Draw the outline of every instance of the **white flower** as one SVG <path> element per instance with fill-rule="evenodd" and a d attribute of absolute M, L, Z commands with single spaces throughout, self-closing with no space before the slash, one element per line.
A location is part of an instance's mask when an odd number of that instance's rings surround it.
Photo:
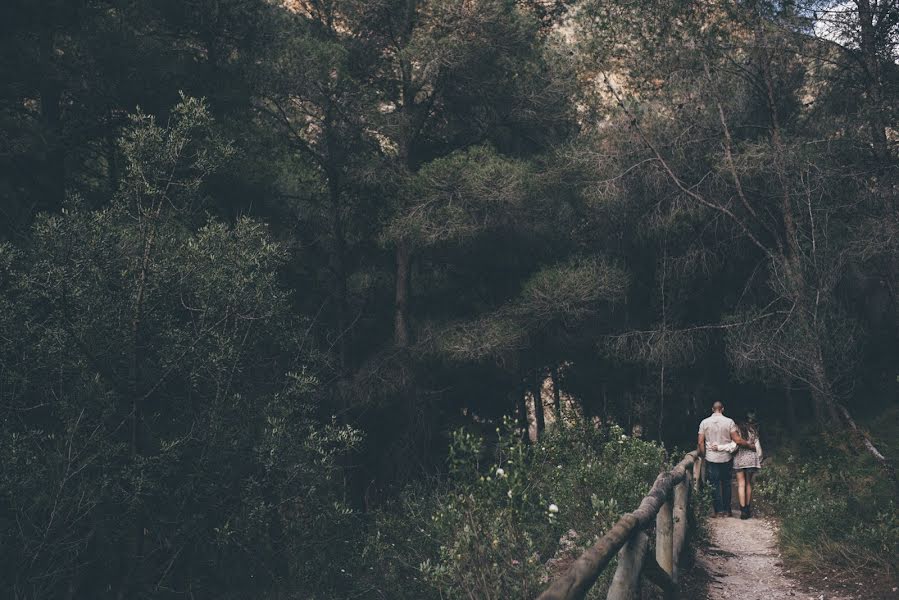
<path fill-rule="evenodd" d="M 511 489 L 507 491 L 507 496 L 511 499 L 513 496 L 512 490 Z"/>
<path fill-rule="evenodd" d="M 550 513 L 555 514 L 559 512 L 559 507 L 555 504 L 554 503 L 549 505 L 548 510 Z"/>
<path fill-rule="evenodd" d="M 499 478 L 503 478 L 506 476 L 504 470 L 501 468 L 497 468 L 496 471 L 496 476 Z"/>
<path fill-rule="evenodd" d="M 627 439 L 627 435 L 626 434 L 622 434 L 621 437 L 622 440 L 626 440 Z"/>

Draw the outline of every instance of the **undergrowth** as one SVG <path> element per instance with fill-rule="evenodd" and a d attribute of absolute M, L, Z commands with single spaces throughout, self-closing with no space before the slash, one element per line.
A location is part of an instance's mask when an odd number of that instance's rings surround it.
<path fill-rule="evenodd" d="M 591 426 L 571 427 L 548 432 L 535 444 L 524 444 L 511 423 L 504 425 L 489 448 L 482 438 L 464 430 L 455 432 L 449 459 L 449 474 L 445 479 L 408 488 L 394 504 L 378 512 L 364 553 L 370 578 L 364 583 L 366 595 L 383 598 L 477 598 L 482 600 L 536 597 L 553 576 L 563 571 L 583 550 L 593 544 L 623 513 L 634 510 L 660 471 L 668 466 L 664 449 L 657 444 L 625 435 L 619 427 L 596 429 Z M 607 568 L 589 598 L 603 597 L 614 570 L 614 563 Z"/>
<path fill-rule="evenodd" d="M 896 577 L 899 552 L 899 519 L 893 484 L 879 466 L 869 457 L 847 448 L 845 440 L 819 436 L 780 452 L 776 461 L 762 470 L 759 476 L 757 490 L 760 499 L 771 507 L 781 521 L 780 544 L 785 558 L 801 570 L 808 572 L 824 571 L 841 573 L 863 579 L 890 581 Z M 880 427 L 871 427 L 876 431 L 885 431 Z"/>

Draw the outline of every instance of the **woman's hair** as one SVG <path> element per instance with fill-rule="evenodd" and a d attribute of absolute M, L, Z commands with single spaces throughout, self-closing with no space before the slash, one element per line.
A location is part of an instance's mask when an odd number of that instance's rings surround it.
<path fill-rule="evenodd" d="M 753 413 L 749 413 L 746 418 L 737 422 L 737 426 L 741 437 L 746 441 L 751 435 L 758 436 L 758 424 Z"/>

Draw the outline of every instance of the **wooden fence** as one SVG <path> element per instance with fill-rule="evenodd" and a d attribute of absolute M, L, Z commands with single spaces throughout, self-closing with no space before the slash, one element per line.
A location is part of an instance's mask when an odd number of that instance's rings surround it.
<path fill-rule="evenodd" d="M 539 596 L 537 600 L 580 600 L 584 598 L 613 557 L 618 553 L 618 564 L 606 600 L 630 600 L 638 596 L 641 573 L 664 591 L 666 598 L 675 598 L 678 592 L 677 562 L 686 540 L 689 504 L 694 487 L 700 481 L 701 461 L 696 451 L 689 453 L 671 470 L 658 476 L 649 493 L 645 496 L 636 510 L 621 517 L 605 535 L 579 557 L 565 573 L 555 579 L 547 589 Z M 645 530 L 655 520 L 655 557 L 649 554 L 649 537 Z"/>

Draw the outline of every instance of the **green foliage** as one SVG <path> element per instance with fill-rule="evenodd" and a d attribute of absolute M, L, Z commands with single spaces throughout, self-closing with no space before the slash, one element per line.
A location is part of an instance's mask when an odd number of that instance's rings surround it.
<path fill-rule="evenodd" d="M 484 0 L 160 0 L 6 0 L 0 8 L 0 236 L 0 589 L 18 597 L 195 598 L 530 597 L 622 511 L 632 509 L 663 461 L 661 448 L 608 430 L 553 428 L 534 446 L 522 445 L 511 423 L 487 440 L 458 427 L 494 426 L 549 376 L 568 415 L 613 417 L 673 443 L 692 443 L 705 404 L 724 396 L 733 415 L 753 407 L 765 421 L 784 417 L 784 386 L 801 421 L 831 413 L 837 400 L 861 414 L 895 398 L 897 243 L 895 143 L 896 19 L 883 11 L 861 37 L 860 11 L 847 11 L 834 26 L 870 47 L 818 39 L 814 4 Z M 857 537 L 872 549 L 896 542 L 884 495 L 830 477 L 825 485 L 803 470 L 799 486 L 828 517 L 820 523 L 800 507 L 785 467 L 771 472 L 771 500 L 783 508 L 795 546 L 819 546 L 840 559 L 834 522 L 864 513 Z"/>
<path fill-rule="evenodd" d="M 125 130 L 120 141 L 121 150 L 125 158 L 126 171 L 120 191 L 121 197 L 143 208 L 165 201 L 174 211 L 185 211 L 195 207 L 190 205 L 197 200 L 202 200 L 198 193 L 204 180 L 220 169 L 235 154 L 232 145 L 216 130 L 206 102 L 200 99 L 185 97 L 182 92 L 180 102 L 175 106 L 165 127 L 158 126 L 155 117 L 138 112 L 131 116 L 131 126 Z"/>
<path fill-rule="evenodd" d="M 621 515 L 638 504 L 666 462 L 664 450 L 656 444 L 625 435 L 618 426 L 600 430 L 589 426 L 552 429 L 534 445 L 524 444 L 512 420 L 506 420 L 490 453 L 483 453 L 484 441 L 464 430 L 453 433 L 449 478 L 431 486 L 413 486 L 378 514 L 365 554 L 373 572 L 387 576 L 371 583 L 380 598 L 490 598 L 531 597 L 539 593 L 547 581 L 614 524 Z M 603 583 L 609 582 L 612 570 L 608 570 L 595 594 L 602 598 Z"/>
<path fill-rule="evenodd" d="M 341 501 L 338 459 L 360 443 L 360 434 L 348 425 L 316 423 L 319 386 L 310 357 L 301 352 L 300 323 L 292 314 L 278 274 L 286 258 L 285 248 L 270 237 L 265 226 L 244 217 L 231 226 L 213 219 L 196 228 L 192 216 L 202 197 L 203 181 L 228 155 L 228 145 L 217 140 L 203 102 L 185 98 L 164 129 L 147 117 L 137 116 L 122 145 L 130 163 L 121 195 L 106 208 L 90 211 L 73 201 L 61 214 L 41 216 L 34 226 L 31 246 L 21 253 L 1 246 L 3 329 L 0 348 L 4 413 L 0 438 L 3 557 L 2 587 L 24 597 L 53 597 L 72 589 L 92 598 L 112 594 L 172 597 L 189 590 L 207 597 L 262 597 L 283 588 L 325 594 L 341 585 L 330 576 L 350 555 L 340 541 L 354 529 L 355 514 Z"/>
<path fill-rule="evenodd" d="M 456 360 L 476 361 L 505 356 L 528 347 L 528 332 L 548 333 L 558 326 L 574 328 L 587 322 L 599 313 L 604 303 L 612 303 L 621 299 L 627 289 L 628 277 L 623 270 L 598 259 L 577 259 L 558 265 L 552 265 L 537 271 L 526 280 L 519 295 L 490 315 L 472 321 L 455 323 L 444 331 L 436 345 L 439 352 Z"/>
<path fill-rule="evenodd" d="M 552 266 L 537 272 L 526 282 L 520 298 L 514 309 L 527 320 L 545 325 L 557 319 L 566 324 L 573 325 L 596 311 L 599 301 L 613 302 L 624 297 L 628 284 L 627 274 L 620 269 L 597 259 L 573 260 L 566 264 Z"/>
<path fill-rule="evenodd" d="M 847 462 L 839 448 L 818 442 L 819 448 L 792 453 L 782 453 L 774 463 L 762 471 L 758 487 L 759 498 L 773 508 L 781 523 L 779 537 L 785 556 L 803 569 L 812 572 L 825 568 L 851 574 L 888 580 L 896 574 L 899 543 L 899 520 L 893 487 L 873 461 L 863 459 Z"/>
<path fill-rule="evenodd" d="M 472 321 L 460 323 L 441 332 L 436 346 L 440 353 L 456 360 L 472 362 L 481 361 L 513 353 L 527 348 L 526 329 L 514 318 L 496 314 Z"/>
<path fill-rule="evenodd" d="M 386 236 L 392 240 L 403 240 L 426 246 L 442 242 L 461 242 L 476 235 L 486 233 L 503 225 L 510 225 L 526 220 L 528 203 L 533 198 L 534 176 L 529 165 L 523 161 L 505 158 L 487 147 L 475 147 L 431 162 L 421 168 L 410 181 L 404 193 L 409 199 L 407 210 L 389 225 Z"/>

